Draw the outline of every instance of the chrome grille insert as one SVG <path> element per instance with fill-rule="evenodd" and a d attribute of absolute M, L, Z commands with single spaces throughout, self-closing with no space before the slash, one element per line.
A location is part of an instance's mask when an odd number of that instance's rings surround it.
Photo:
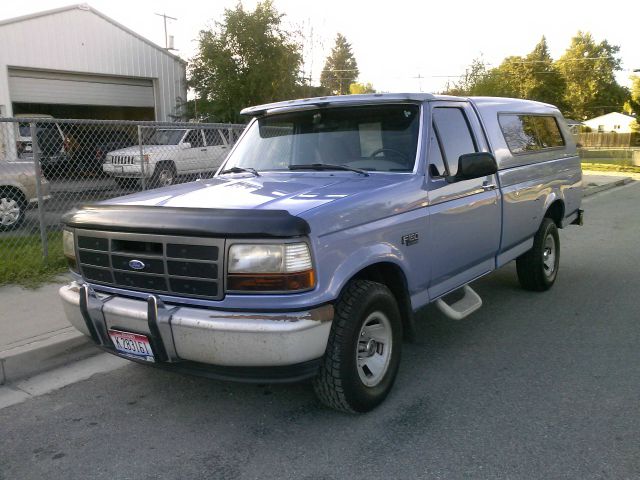
<path fill-rule="evenodd" d="M 92 283 L 141 291 L 178 296 L 186 296 L 216 300 L 221 299 L 223 294 L 222 281 L 224 240 L 195 237 L 187 237 L 84 230 L 76 230 L 78 261 L 81 273 L 85 279 Z"/>

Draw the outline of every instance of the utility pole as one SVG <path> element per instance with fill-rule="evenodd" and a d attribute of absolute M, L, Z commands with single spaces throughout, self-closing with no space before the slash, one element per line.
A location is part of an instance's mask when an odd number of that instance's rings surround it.
<path fill-rule="evenodd" d="M 165 49 L 169 50 L 168 38 L 167 29 L 167 19 L 168 19 L 176 21 L 179 19 L 166 15 L 166 13 L 159 14 L 161 13 L 155 13 L 155 15 L 162 17 L 163 17 L 164 24 L 165 44 Z"/>

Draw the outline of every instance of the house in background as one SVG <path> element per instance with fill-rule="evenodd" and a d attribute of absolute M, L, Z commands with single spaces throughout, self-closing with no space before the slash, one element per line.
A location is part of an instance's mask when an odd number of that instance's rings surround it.
<path fill-rule="evenodd" d="M 620 133 L 632 133 L 631 124 L 637 119 L 633 116 L 620 113 L 613 112 L 584 121 L 583 124 L 591 128 L 592 132 L 603 133 L 607 133 L 611 132 Z"/>
<path fill-rule="evenodd" d="M 10 117 L 19 114 L 46 114 L 58 118 L 88 118 L 92 119 L 176 121 L 185 119 L 185 108 L 187 93 L 185 61 L 87 5 L 81 4 L 37 13 L 0 22 L 0 116 Z"/>

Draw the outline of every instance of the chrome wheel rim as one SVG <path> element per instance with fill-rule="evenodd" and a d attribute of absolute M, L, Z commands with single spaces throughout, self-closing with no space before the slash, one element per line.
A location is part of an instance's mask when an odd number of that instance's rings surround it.
<path fill-rule="evenodd" d="M 15 199 L 3 197 L 4 198 L 0 198 L 0 225 L 5 226 L 10 226 L 16 223 L 20 216 L 20 207 L 18 203 Z"/>
<path fill-rule="evenodd" d="M 159 184 L 162 186 L 169 186 L 173 184 L 174 177 L 171 171 L 167 169 L 163 169 L 160 173 L 159 178 Z"/>
<path fill-rule="evenodd" d="M 388 318 L 383 312 L 375 311 L 369 315 L 363 323 L 358 336 L 358 340 L 356 356 L 357 369 L 359 377 L 363 384 L 369 387 L 374 387 L 383 379 L 388 369 L 391 357 L 392 349 L 392 333 L 391 324 Z"/>
<path fill-rule="evenodd" d="M 549 277 L 553 275 L 556 269 L 556 243 L 553 235 L 549 234 L 545 240 L 543 254 L 543 269 L 546 276 Z"/>

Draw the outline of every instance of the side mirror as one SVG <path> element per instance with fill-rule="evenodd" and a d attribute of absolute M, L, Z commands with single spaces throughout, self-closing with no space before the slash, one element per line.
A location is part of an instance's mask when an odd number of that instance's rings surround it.
<path fill-rule="evenodd" d="M 458 160 L 458 169 L 456 175 L 446 177 L 447 183 L 453 183 L 459 181 L 479 178 L 497 173 L 498 170 L 497 163 L 493 154 L 486 152 L 480 152 L 461 155 Z"/>

